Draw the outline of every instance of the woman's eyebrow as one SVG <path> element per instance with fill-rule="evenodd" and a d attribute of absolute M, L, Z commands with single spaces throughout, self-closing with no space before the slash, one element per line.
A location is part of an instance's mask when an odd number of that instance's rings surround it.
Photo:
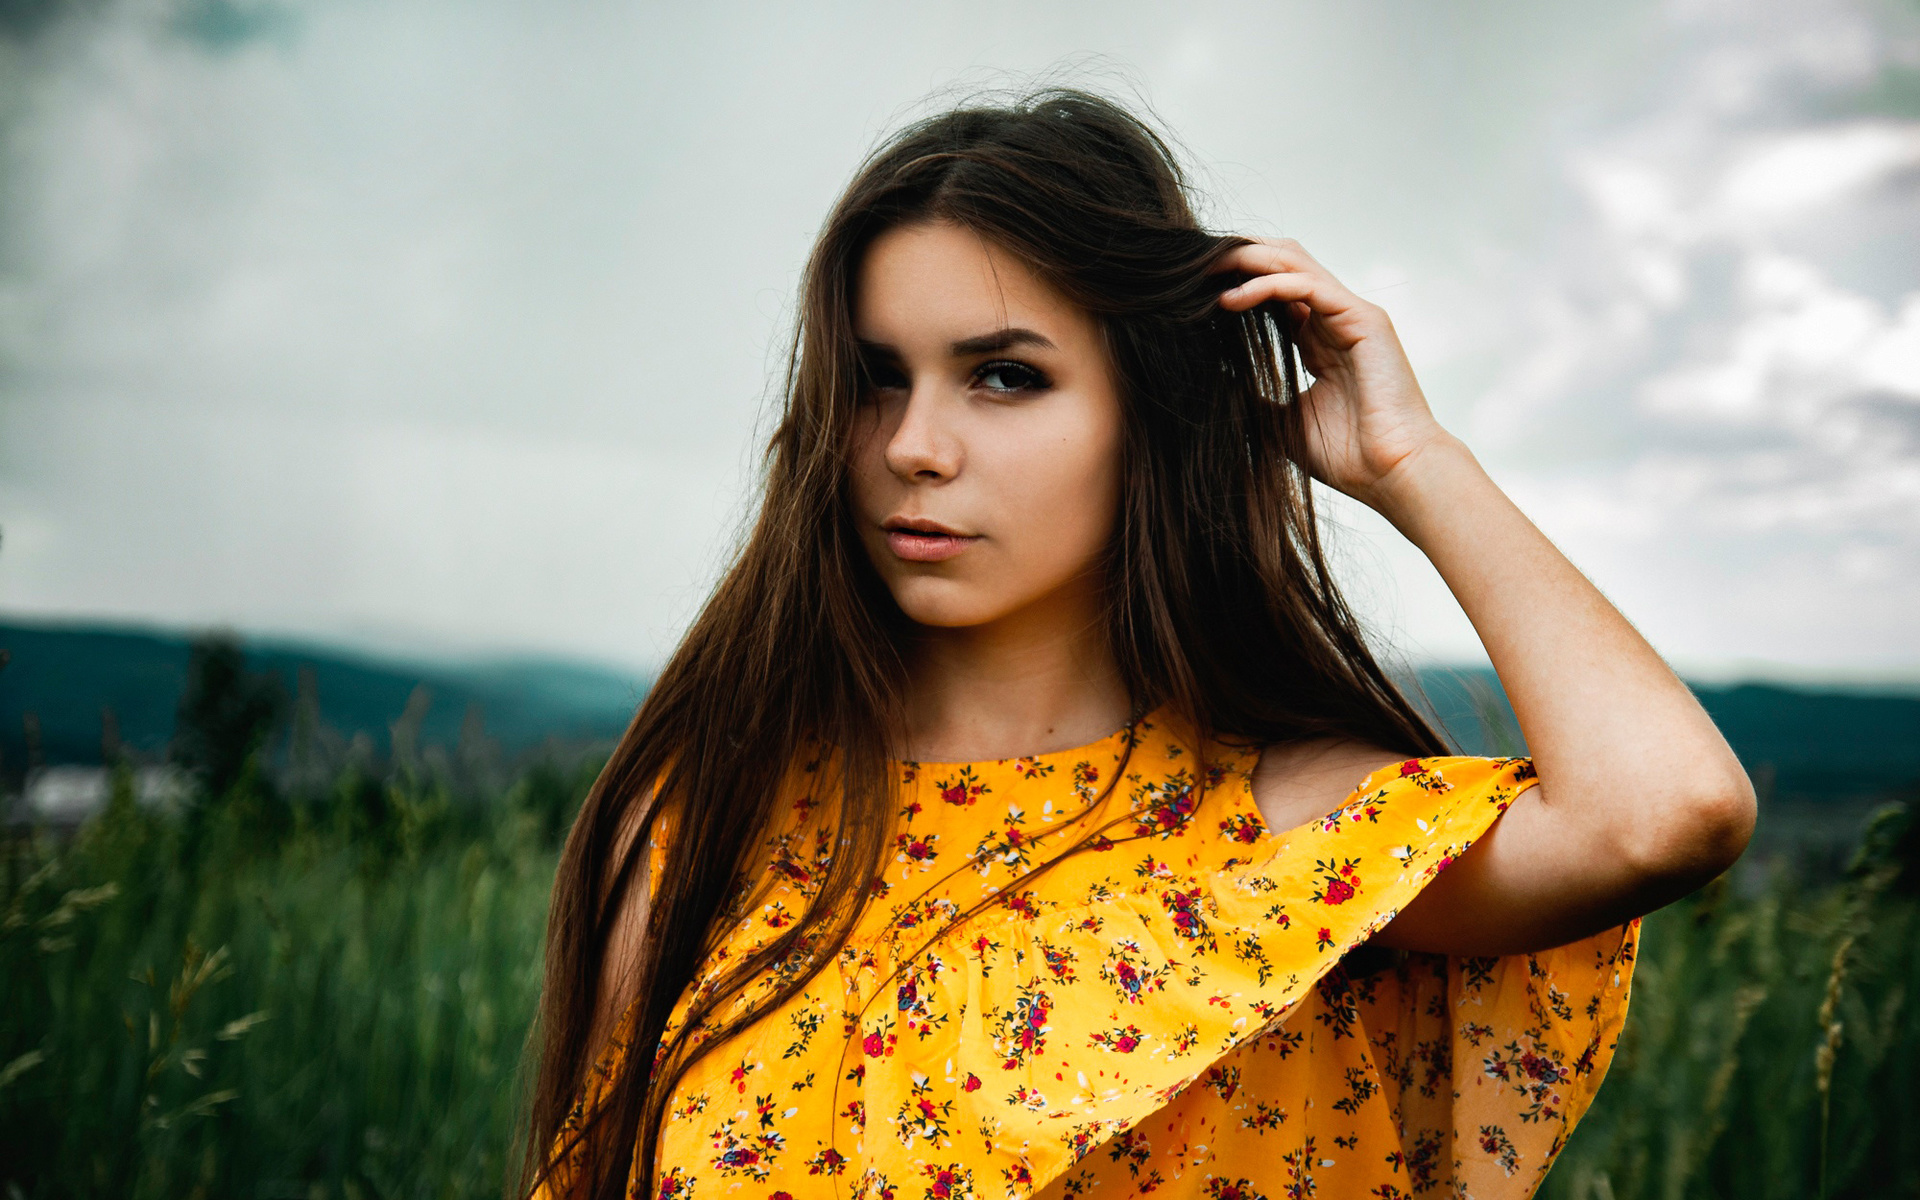
<path fill-rule="evenodd" d="M 1055 344 L 1043 335 L 1030 329 L 1018 327 L 1011 327 L 987 334 L 952 342 L 951 350 L 954 357 L 963 357 L 998 352 L 1018 346 L 1031 346 L 1046 349 L 1056 349 Z"/>

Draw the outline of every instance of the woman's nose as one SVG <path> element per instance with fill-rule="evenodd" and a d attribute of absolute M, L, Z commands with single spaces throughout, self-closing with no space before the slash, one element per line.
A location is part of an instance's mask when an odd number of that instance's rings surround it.
<path fill-rule="evenodd" d="M 925 384 L 912 388 L 900 420 L 887 444 L 885 457 L 889 470 L 905 481 L 936 482 L 953 478 L 958 472 L 964 457 L 960 439 L 952 421 L 952 399 Z"/>

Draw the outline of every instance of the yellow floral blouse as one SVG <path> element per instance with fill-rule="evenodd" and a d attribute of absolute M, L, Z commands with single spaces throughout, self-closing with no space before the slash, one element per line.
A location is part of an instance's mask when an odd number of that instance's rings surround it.
<path fill-rule="evenodd" d="M 700 1060 L 676 1087 L 658 1149 L 656 1200 L 852 1196 L 904 1200 L 1039 1196 L 1265 1198 L 1527 1197 L 1596 1093 L 1625 1017 L 1637 924 L 1539 954 L 1484 959 L 1357 949 L 1484 831 L 1535 778 L 1528 759 L 1426 758 L 1375 771 L 1331 815 L 1277 834 L 1263 825 L 1248 785 L 1255 753 L 1215 746 L 1205 761 L 1151 719 L 1082 749 L 994 763 L 902 763 L 893 853 L 845 950 L 794 998 Z M 765 875 L 733 908 L 736 924 L 702 976 L 774 936 L 804 910 L 830 843 L 832 798 L 812 793 L 802 770 L 767 847 Z"/>

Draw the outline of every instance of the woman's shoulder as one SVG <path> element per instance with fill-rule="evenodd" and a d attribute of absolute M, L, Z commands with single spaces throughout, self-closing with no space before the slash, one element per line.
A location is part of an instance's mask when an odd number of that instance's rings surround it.
<path fill-rule="evenodd" d="M 1249 773 L 1249 789 L 1263 821 L 1275 831 L 1297 827 L 1333 812 L 1371 782 L 1378 786 L 1388 774 L 1401 776 L 1403 766 L 1415 757 L 1356 739 L 1328 737 L 1269 746 L 1260 751 Z M 1531 777 L 1530 764 L 1523 760 L 1481 758 L 1473 756 L 1449 756 L 1437 759 L 1428 756 L 1420 761 L 1445 767 L 1445 774 L 1459 774 L 1464 767 L 1469 778 L 1475 776 L 1472 765 L 1492 769 L 1506 767 L 1518 776 Z M 1433 771 L 1419 771 L 1419 778 L 1440 778 Z"/>
<path fill-rule="evenodd" d="M 1408 756 L 1360 740 L 1328 737 L 1269 746 L 1261 750 L 1251 770 L 1249 784 L 1255 804 L 1270 830 L 1285 830 L 1313 821 L 1340 807 L 1373 773 L 1406 760 Z"/>

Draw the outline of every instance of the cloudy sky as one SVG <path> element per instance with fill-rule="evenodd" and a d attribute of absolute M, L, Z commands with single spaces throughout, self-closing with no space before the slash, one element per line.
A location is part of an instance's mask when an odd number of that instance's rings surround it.
<path fill-rule="evenodd" d="M 745 513 L 798 271 L 817 223 L 860 156 L 884 130 L 943 101 L 1046 72 L 1141 98 L 1186 148 L 1220 227 L 1293 235 L 1394 314 L 1438 410 L 1562 546 L 1678 664 L 1703 674 L 1920 680 L 1920 7 L 1863 0 L 1458 3 L 685 5 L 487 0 L 95 0 L 66 7 L 46 0 L 1 11 L 0 94 L 0 615 L 236 627 L 422 652 L 551 652 L 630 665 L 658 661 L 705 594 Z M 1372 624 L 1405 658 L 1471 661 L 1478 643 L 1428 567 L 1367 513 L 1341 512 L 1343 567 Z"/>

